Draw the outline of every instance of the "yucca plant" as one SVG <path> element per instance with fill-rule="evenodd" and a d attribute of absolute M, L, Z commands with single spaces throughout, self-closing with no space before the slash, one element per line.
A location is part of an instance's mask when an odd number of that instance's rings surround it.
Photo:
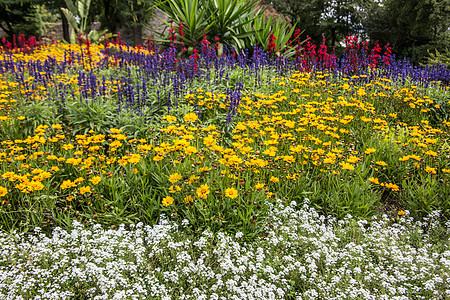
<path fill-rule="evenodd" d="M 253 36 L 255 32 L 252 26 L 246 26 L 252 24 L 253 18 L 262 15 L 264 11 L 256 9 L 256 1 L 240 0 L 210 0 L 205 3 L 211 16 L 212 26 L 210 32 L 211 38 L 219 37 L 222 43 L 232 46 L 239 49 L 244 48 L 245 44 L 244 38 Z"/>
<path fill-rule="evenodd" d="M 295 49 L 287 47 L 290 40 L 294 32 L 296 24 L 293 25 L 291 29 L 289 29 L 289 25 L 285 22 L 277 18 L 275 22 L 271 16 L 267 21 L 264 15 L 259 15 L 253 19 L 253 26 L 255 34 L 255 39 L 262 49 L 266 51 L 273 50 L 276 55 L 279 56 L 281 55 L 289 57 L 293 56 L 295 53 Z M 271 49 L 270 43 L 274 43 L 275 49 Z"/>
<path fill-rule="evenodd" d="M 204 34 L 208 34 L 210 28 L 214 25 L 211 19 L 211 16 L 207 10 L 207 6 L 203 5 L 197 0 L 167 0 L 158 2 L 158 6 L 169 18 L 170 22 L 175 22 L 178 26 L 182 23 L 184 27 L 184 36 L 180 36 L 186 46 L 193 46 L 198 42 L 200 42 Z M 159 41 L 168 42 L 167 38 Z"/>
<path fill-rule="evenodd" d="M 237 49 L 241 49 L 249 46 L 245 39 L 253 37 L 255 33 L 252 24 L 254 18 L 262 15 L 264 11 L 256 9 L 257 1 L 241 0 L 210 0 L 206 1 L 190 0 L 162 0 L 157 4 L 159 8 L 166 13 L 170 21 L 165 23 L 174 22 L 177 30 L 182 23 L 183 25 L 183 36 L 177 36 L 188 47 L 195 46 L 205 35 L 212 41 L 215 37 L 219 38 L 221 43 L 231 46 Z M 169 42 L 168 38 L 166 37 L 159 41 Z"/>

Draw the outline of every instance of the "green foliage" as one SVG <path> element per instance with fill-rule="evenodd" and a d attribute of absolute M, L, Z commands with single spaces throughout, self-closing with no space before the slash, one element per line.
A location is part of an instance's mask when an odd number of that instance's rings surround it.
<path fill-rule="evenodd" d="M 285 203 L 309 197 L 313 206 L 328 214 L 343 217 L 347 214 L 366 219 L 382 210 L 395 215 L 399 209 L 412 210 L 417 217 L 439 208 L 447 215 L 450 209 L 447 173 L 450 167 L 446 159 L 450 150 L 445 120 L 433 122 L 430 112 L 448 102 L 447 90 L 436 87 L 413 86 L 411 82 L 398 83 L 382 78 L 368 80 L 366 76 L 344 78 L 322 73 L 278 73 L 275 66 L 258 68 L 258 74 L 236 66 L 220 73 L 211 64 L 209 77 L 200 75 L 189 84 L 187 95 L 171 96 L 170 117 L 167 99 L 172 86 L 164 90 L 152 81 L 146 81 L 146 96 L 119 106 L 118 82 L 105 81 L 104 97 L 91 90 L 92 99 L 79 96 L 81 82 L 72 81 L 66 88 L 74 90 L 73 97 L 67 96 L 64 106 L 58 107 L 55 85 L 47 85 L 45 96 L 35 95 L 35 101 L 28 102 L 30 90 L 25 94 L 16 84 L 7 84 L 17 78 L 9 74 L 3 77 L 6 83 L 1 86 L 14 100 L 5 107 L 1 132 L 4 143 L 0 143 L 1 175 L 10 172 L 30 173 L 29 180 L 41 169 L 51 174 L 29 194 L 24 192 L 17 178 L 5 181 L 4 229 L 52 224 L 66 226 L 73 219 L 86 220 L 93 219 L 102 224 L 115 225 L 140 221 L 151 224 L 163 213 L 178 221 L 189 220 L 192 230 L 243 232 L 247 238 L 259 237 L 269 220 L 269 207 L 278 199 Z M 126 84 L 144 86 L 138 65 L 91 70 L 104 78 L 129 78 Z M 238 109 L 230 111 L 230 94 L 239 84 L 242 92 Z M 41 91 L 41 82 L 25 74 L 30 89 Z M 29 199 L 48 199 L 49 206 L 29 205 Z M 73 65 L 66 78 L 74 78 L 82 66 Z M 261 34 L 270 32 L 270 26 L 260 18 Z M 228 187 L 234 187 L 237 197 L 227 196 Z M 203 185 L 208 192 L 205 197 L 198 195 Z M 91 183 L 94 176 L 100 176 L 100 182 Z M 19 152 L 27 155 L 17 159 Z M 175 174 L 178 180 L 169 179 Z"/>
<path fill-rule="evenodd" d="M 405 1 L 393 0 L 387 0 L 382 3 L 375 1 L 367 1 L 364 5 L 362 20 L 363 30 L 371 40 L 377 40 L 382 44 L 390 43 L 395 53 L 401 57 L 408 57 L 413 63 L 417 63 L 427 56 L 427 50 L 444 49 L 449 46 L 446 36 L 448 36 L 448 29 L 450 25 L 450 8 L 448 1 L 442 0 L 431 1 L 409 0 Z M 447 40 L 444 44 L 440 42 Z"/>
<path fill-rule="evenodd" d="M 84 101 L 71 101 L 67 103 L 63 113 L 65 120 L 63 119 L 69 127 L 73 128 L 73 134 L 84 134 L 91 130 L 95 129 L 101 132 L 106 132 L 111 128 L 116 126 L 117 122 L 116 114 L 117 106 L 116 104 L 109 100 L 93 99 L 89 99 Z"/>
<path fill-rule="evenodd" d="M 252 23 L 252 20 L 262 15 L 263 11 L 261 10 L 257 10 L 254 1 L 230 0 L 210 0 L 205 4 L 211 17 L 210 21 L 212 25 L 209 35 L 210 39 L 218 37 L 222 43 L 232 45 L 238 49 L 242 49 L 245 43 L 243 40 L 254 35 L 256 31 L 254 28 L 249 28 L 247 25 Z"/>
<path fill-rule="evenodd" d="M 88 19 L 91 2 L 91 0 L 76 0 L 75 4 L 70 0 L 65 0 L 67 8 L 61 8 L 61 10 L 64 14 L 71 26 L 72 30 L 70 38 L 71 43 L 76 43 L 76 33 L 80 33 L 83 34 L 83 37 L 93 43 L 97 43 L 101 42 L 104 38 L 113 36 L 110 34 L 105 37 L 107 30 L 99 31 L 95 30 L 91 30 L 87 33 L 88 24 Z"/>
<path fill-rule="evenodd" d="M 307 1 L 287 0 L 280 0 L 270 1 L 263 1 L 272 5 L 277 11 L 289 17 L 293 23 L 297 23 L 306 35 L 310 36 L 317 45 L 322 41 L 322 33 L 324 33 L 327 43 L 337 47 L 338 54 L 340 45 L 346 35 L 357 33 L 364 39 L 369 39 L 373 41 L 378 41 L 382 44 L 390 43 L 395 54 L 399 57 L 407 57 L 414 63 L 421 62 L 429 50 L 434 53 L 435 49 L 442 51 L 450 46 L 448 39 L 448 29 L 450 25 L 450 6 L 447 0 L 422 1 L 418 0 L 388 0 L 384 1 L 368 0 L 361 1 L 355 0 L 311 0 Z"/>
<path fill-rule="evenodd" d="M 171 21 L 175 23 L 175 32 L 179 27 L 179 23 L 183 25 L 184 36 L 177 36 L 186 45 L 190 47 L 198 45 L 204 34 L 211 40 L 217 37 L 221 43 L 231 46 L 237 49 L 251 48 L 257 43 L 263 50 L 268 51 L 269 35 L 274 33 L 277 55 L 291 56 L 296 52 L 293 48 L 288 50 L 288 43 L 295 29 L 295 25 L 291 26 L 284 21 L 278 18 L 275 21 L 272 16 L 267 19 L 264 15 L 265 9 L 258 9 L 255 2 L 250 1 L 228 0 L 211 0 L 204 2 L 181 0 L 170 0 L 159 3 L 159 5 L 168 15 Z"/>
<path fill-rule="evenodd" d="M 101 24 L 102 28 L 107 29 L 110 33 L 117 34 L 120 30 L 121 38 L 135 45 L 142 44 L 143 29 L 148 23 L 153 15 L 154 1 L 152 0 L 113 0 L 109 1 L 97 1 L 93 3 L 94 9 L 97 13 L 97 17 Z"/>
<path fill-rule="evenodd" d="M 427 62 L 425 63 L 428 65 L 444 64 L 445 65 L 449 68 L 450 68 L 450 52 L 449 48 L 446 48 L 444 52 L 439 52 L 436 48 L 435 53 L 432 53 L 428 50 L 429 57 L 426 57 Z"/>
<path fill-rule="evenodd" d="M 21 139 L 34 134 L 34 130 L 40 125 L 46 125 L 48 126 L 55 122 L 59 119 L 57 112 L 57 107 L 52 102 L 42 101 L 32 101 L 22 106 L 20 110 L 20 116 L 24 116 L 25 120 L 18 127 L 14 126 L 13 128 L 17 128 L 18 132 L 15 138 Z"/>
<path fill-rule="evenodd" d="M 11 37 L 14 35 L 25 34 L 25 36 L 40 36 L 42 33 L 42 21 L 37 7 L 31 1 L 9 0 L 2 0 L 0 3 L 0 28 L 3 29 L 7 36 Z"/>
<path fill-rule="evenodd" d="M 199 46 L 200 41 L 205 34 L 211 41 L 218 37 L 221 43 L 231 46 L 237 49 L 250 48 L 255 44 L 250 43 L 254 38 L 255 31 L 253 27 L 253 19 L 261 16 L 264 10 L 258 10 L 253 1 L 237 0 L 209 0 L 204 2 L 200 1 L 177 0 L 161 1 L 158 6 L 169 16 L 171 22 L 174 22 L 177 29 L 181 23 L 184 28 L 184 36 L 179 36 L 187 47 Z"/>
<path fill-rule="evenodd" d="M 428 114 L 432 123 L 436 125 L 441 124 L 445 121 L 450 121 L 450 91 L 448 87 L 442 87 L 440 84 L 435 87 L 429 87 L 428 92 L 429 97 L 433 100 L 433 104 L 429 105 L 429 110 Z"/>
<path fill-rule="evenodd" d="M 289 29 L 289 25 L 285 22 L 280 19 L 273 20 L 272 16 L 266 21 L 264 15 L 260 15 L 259 17 L 255 17 L 253 22 L 254 34 L 257 44 L 261 46 L 264 51 L 269 51 L 269 42 L 270 34 L 273 34 L 275 38 L 274 42 L 276 46 L 276 55 L 279 56 L 282 54 L 283 56 L 290 57 L 294 55 L 296 51 L 294 47 L 288 49 L 288 43 L 291 39 L 293 33 L 296 27 L 296 24 Z M 293 39 L 292 42 L 296 42 Z"/>
<path fill-rule="evenodd" d="M 198 0 L 168 0 L 159 3 L 159 7 L 168 15 L 171 21 L 177 24 L 182 23 L 185 28 L 184 30 L 185 34 L 183 40 L 187 46 L 192 46 L 198 44 L 201 40 L 204 32 L 209 34 L 210 28 L 214 25 L 211 21 L 211 16 L 207 10 L 208 6 L 202 5 L 202 2 Z"/>

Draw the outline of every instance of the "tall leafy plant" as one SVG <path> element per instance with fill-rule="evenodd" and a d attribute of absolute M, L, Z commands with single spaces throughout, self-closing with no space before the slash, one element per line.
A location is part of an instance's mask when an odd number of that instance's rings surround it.
<path fill-rule="evenodd" d="M 159 2 L 159 8 L 167 14 L 171 22 L 175 22 L 177 24 L 183 24 L 184 30 L 184 34 L 180 37 L 187 46 L 192 46 L 201 41 L 204 33 L 208 33 L 213 24 L 207 10 L 207 6 L 202 5 L 198 0 L 168 0 Z"/>
<path fill-rule="evenodd" d="M 252 27 L 246 26 L 252 23 L 253 18 L 262 15 L 264 10 L 257 10 L 254 1 L 240 0 L 208 0 L 206 4 L 211 17 L 211 22 L 212 26 L 210 32 L 211 39 L 216 37 L 220 38 L 221 42 L 235 47 L 236 48 L 242 48 L 245 44 L 244 39 L 248 37 L 253 36 L 255 32 Z"/>
<path fill-rule="evenodd" d="M 240 0 L 207 0 L 203 1 L 193 0 L 161 0 L 158 4 L 159 8 L 169 17 L 169 21 L 174 23 L 180 33 L 180 24 L 182 24 L 182 33 L 177 37 L 188 47 L 193 46 L 201 40 L 205 34 L 209 39 L 219 38 L 222 43 L 241 49 L 247 46 L 246 39 L 256 34 L 251 25 L 253 18 L 262 15 L 263 11 L 256 8 L 256 1 Z M 167 37 L 164 41 L 168 42 Z"/>
<path fill-rule="evenodd" d="M 61 8 L 61 9 L 68 21 L 72 28 L 70 39 L 71 44 L 76 42 L 76 33 L 80 33 L 92 43 L 97 43 L 101 41 L 107 31 L 108 30 L 99 31 L 95 30 L 91 30 L 87 33 L 88 25 L 88 18 L 91 0 L 76 0 L 75 4 L 70 0 L 65 0 L 67 8 Z"/>
<path fill-rule="evenodd" d="M 279 19 L 273 20 L 272 16 L 266 21 L 264 15 L 261 15 L 253 19 L 253 25 L 255 33 L 255 38 L 257 42 L 261 47 L 264 51 L 270 51 L 274 53 L 278 56 L 282 55 L 289 57 L 295 55 L 295 48 L 289 46 L 289 41 L 293 42 L 296 40 L 290 40 L 294 32 L 296 24 L 290 29 L 288 24 Z"/>

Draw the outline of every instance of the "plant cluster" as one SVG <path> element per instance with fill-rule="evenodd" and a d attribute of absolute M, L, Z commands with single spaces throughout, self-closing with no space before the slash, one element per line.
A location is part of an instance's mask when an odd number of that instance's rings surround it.
<path fill-rule="evenodd" d="M 33 37 L 35 36 L 30 37 L 27 39 L 24 34 L 22 34 L 17 37 L 14 34 L 11 42 L 5 39 L 7 38 L 2 38 L 2 44 L 0 48 L 3 52 L 12 52 L 16 53 L 19 52 L 29 54 L 33 52 L 40 47 L 44 45 L 43 41 L 39 38 Z"/>
<path fill-rule="evenodd" d="M 38 296 L 42 299 L 67 298 L 112 299 L 124 298 L 139 299 L 300 299 L 412 299 L 444 299 L 450 297 L 450 252 L 447 244 L 439 242 L 450 234 L 450 223 L 444 224 L 435 212 L 421 223 L 406 213 L 393 219 L 385 217 L 357 221 L 349 216 L 342 220 L 322 216 L 306 204 L 299 206 L 294 202 L 284 205 L 278 200 L 271 208 L 271 223 L 265 226 L 266 236 L 250 243 L 245 241 L 242 231 L 232 235 L 221 232 L 215 235 L 207 229 L 194 235 L 186 234 L 187 219 L 180 225 L 163 218 L 158 225 L 146 226 L 140 223 L 115 229 L 104 229 L 96 223 L 86 227 L 75 221 L 71 230 L 56 228 L 49 237 L 37 227 L 32 234 L 0 235 L 1 254 L 0 261 L 0 298 L 33 298 Z"/>
<path fill-rule="evenodd" d="M 181 49 L 190 54 L 201 46 L 201 41 L 206 38 L 239 50 L 252 48 L 257 44 L 264 50 L 279 55 L 291 55 L 295 52 L 295 48 L 298 43 L 298 35 L 292 40 L 295 25 L 291 27 L 286 21 L 280 19 L 266 18 L 264 14 L 265 9 L 259 9 L 255 1 L 215 0 L 206 1 L 170 0 L 159 2 L 159 8 L 168 15 L 171 26 L 169 33 L 165 38 L 172 46 L 177 45 Z"/>
<path fill-rule="evenodd" d="M 200 52 L 181 60 L 173 48 L 156 52 L 114 44 L 102 45 L 50 45 L 31 54 L 5 52 L 0 59 L 2 111 L 0 133 L 0 174 L 4 179 L 1 190 L 1 227 L 5 229 L 69 225 L 74 218 L 85 221 L 92 219 L 110 225 L 143 221 L 152 225 L 163 211 L 175 220 L 188 219 L 192 230 L 207 228 L 213 231 L 243 232 L 248 239 L 261 234 L 268 217 L 269 207 L 264 203 L 279 198 L 286 202 L 308 195 L 312 204 L 324 212 L 343 217 L 348 213 L 363 219 L 382 210 L 411 210 L 417 217 L 438 209 L 447 217 L 450 209 L 448 128 L 450 124 L 447 118 L 437 122 L 431 117 L 440 107 L 431 91 L 446 91 L 445 87 L 424 85 L 425 77 L 418 79 L 398 72 L 389 79 L 389 75 L 403 65 L 373 50 L 355 65 L 359 67 L 347 75 L 347 66 L 341 60 L 321 71 L 324 49 L 310 60 L 311 72 L 306 72 L 301 57 L 293 60 L 271 56 L 256 47 L 253 55 L 226 49 L 220 57 L 213 47 L 205 43 Z M 435 73 L 444 81 L 448 73 Z M 374 60 L 380 62 L 371 69 Z"/>

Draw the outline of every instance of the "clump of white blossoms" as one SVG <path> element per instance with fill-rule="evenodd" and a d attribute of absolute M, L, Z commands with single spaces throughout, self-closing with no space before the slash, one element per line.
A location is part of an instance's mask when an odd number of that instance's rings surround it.
<path fill-rule="evenodd" d="M 213 234 L 207 231 L 195 236 L 183 233 L 176 224 L 163 219 L 158 226 L 135 225 L 128 229 L 122 226 L 115 230 L 106 230 L 98 225 L 87 227 L 75 222 L 70 233 L 57 227 L 49 237 L 37 230 L 32 235 L 0 233 L 0 299 L 54 299 L 77 298 L 103 299 L 328 299 L 442 299 L 450 297 L 450 251 L 448 243 L 432 243 L 429 232 L 439 227 L 448 237 L 450 224 L 439 224 L 439 215 L 433 214 L 424 222 L 416 222 L 406 214 L 394 222 L 387 217 L 365 221 L 357 221 L 349 217 L 340 221 L 322 216 L 305 204 L 299 208 L 294 202 L 285 207 L 280 201 L 272 208 L 271 223 L 267 228 L 266 237 L 252 242 L 244 242 L 241 231 L 231 236 L 224 233 Z"/>

